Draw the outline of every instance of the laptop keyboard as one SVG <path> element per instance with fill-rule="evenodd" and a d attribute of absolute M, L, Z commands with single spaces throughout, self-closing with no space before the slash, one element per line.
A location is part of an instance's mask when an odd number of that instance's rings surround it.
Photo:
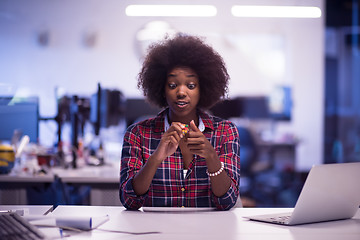
<path fill-rule="evenodd" d="M 16 239 L 22 240 L 20 239 L 32 240 L 45 239 L 45 238 L 44 234 L 39 231 L 36 227 L 20 216 L 16 213 L 1 213 L 0 216 L 0 239 Z"/>

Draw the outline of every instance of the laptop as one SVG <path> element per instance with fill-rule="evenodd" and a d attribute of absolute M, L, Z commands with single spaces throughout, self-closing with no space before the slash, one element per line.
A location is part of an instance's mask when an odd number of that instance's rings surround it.
<path fill-rule="evenodd" d="M 352 218 L 356 213 L 360 205 L 360 162 L 346 163 L 328 164 L 313 166 L 311 169 L 292 213 L 272 214 L 249 216 L 243 217 L 251 220 L 286 225 L 294 225 L 319 222 Z"/>

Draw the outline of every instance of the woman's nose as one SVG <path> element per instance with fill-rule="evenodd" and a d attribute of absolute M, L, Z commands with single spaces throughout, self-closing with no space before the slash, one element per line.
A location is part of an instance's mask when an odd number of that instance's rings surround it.
<path fill-rule="evenodd" d="M 182 98 L 186 96 L 186 90 L 185 86 L 179 86 L 177 93 L 177 97 L 180 98 Z"/>

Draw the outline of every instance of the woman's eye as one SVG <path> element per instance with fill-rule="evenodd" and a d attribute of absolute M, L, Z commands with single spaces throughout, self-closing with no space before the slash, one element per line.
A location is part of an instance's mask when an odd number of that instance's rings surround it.
<path fill-rule="evenodd" d="M 175 89 L 176 88 L 176 84 L 172 83 L 169 83 L 168 85 L 170 89 Z"/>
<path fill-rule="evenodd" d="M 191 89 L 193 89 L 197 86 L 194 84 L 188 84 L 188 88 Z"/>

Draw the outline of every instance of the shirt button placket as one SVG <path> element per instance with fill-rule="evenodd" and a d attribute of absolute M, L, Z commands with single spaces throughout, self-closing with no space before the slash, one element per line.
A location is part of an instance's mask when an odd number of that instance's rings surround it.
<path fill-rule="evenodd" d="M 185 198 L 185 194 L 186 188 L 182 187 L 181 186 L 182 196 L 182 206 L 180 207 L 184 207 Z"/>

